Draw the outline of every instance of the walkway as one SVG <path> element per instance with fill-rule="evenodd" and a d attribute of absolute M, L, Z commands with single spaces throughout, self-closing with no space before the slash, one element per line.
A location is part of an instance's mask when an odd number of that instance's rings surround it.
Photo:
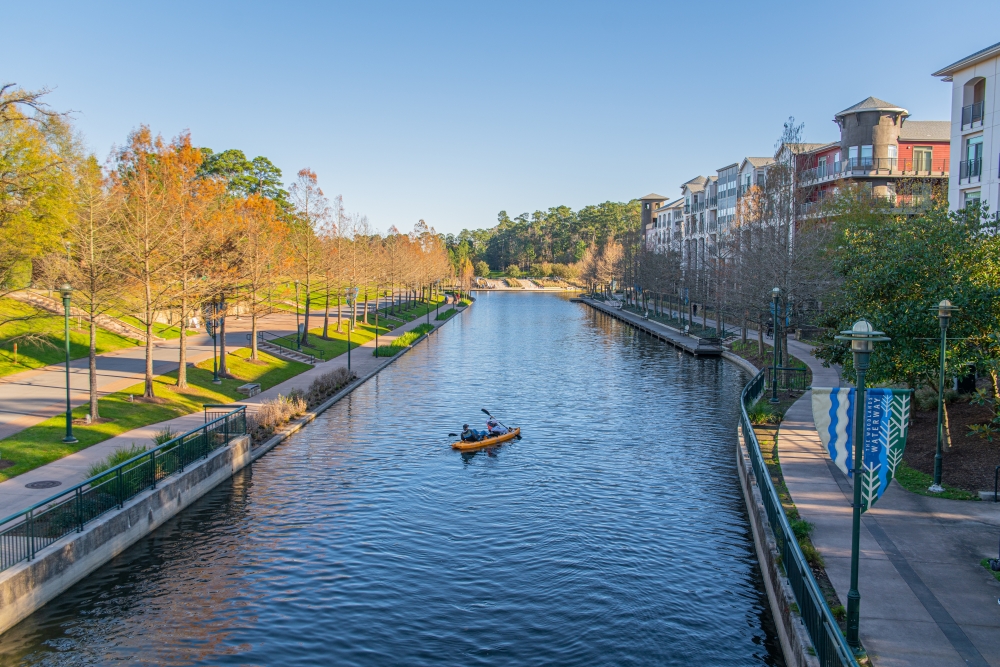
<path fill-rule="evenodd" d="M 997 556 L 1000 539 L 1000 507 L 990 502 L 956 501 L 919 495 L 906 491 L 894 481 L 875 507 L 863 515 L 859 575 L 861 600 L 860 637 L 874 665 L 881 667 L 921 667 L 1000 666 L 1000 583 L 978 563 L 984 558 Z M 844 607 L 850 586 L 850 566 L 853 486 L 851 481 L 834 466 L 817 433 L 812 415 L 811 392 L 807 392 L 787 410 L 778 435 L 779 458 L 785 482 L 801 517 L 814 526 L 811 538 L 824 559 L 826 571 Z M 809 344 L 789 339 L 788 352 L 810 366 L 813 386 L 847 386 L 835 368 L 824 368 Z"/>
<path fill-rule="evenodd" d="M 193 429 L 204 423 L 204 414 L 199 412 L 132 430 L 0 483 L 0 519 L 45 499 L 67 486 L 83 481 L 90 466 L 104 459 L 117 448 L 134 444 L 149 445 L 154 435 L 166 427 L 179 434 Z M 279 394 L 286 395 L 294 389 L 307 389 L 315 377 L 347 365 L 346 353 L 325 362 L 255 396 L 238 402 L 247 405 L 251 411 L 261 401 L 274 398 Z M 374 339 L 353 349 L 351 353 L 351 369 L 361 377 L 391 362 L 391 358 L 373 356 Z M 422 317 L 398 328 L 390 334 L 379 336 L 379 345 L 388 343 L 402 333 L 426 322 Z M 26 484 L 43 480 L 60 482 L 60 488 L 27 489 Z M 431 323 L 440 326 L 449 320 L 437 322 L 431 317 Z M 233 335 L 233 340 L 246 337 Z M 135 379 L 126 380 L 134 385 Z M 212 353 L 209 346 L 208 357 Z"/>

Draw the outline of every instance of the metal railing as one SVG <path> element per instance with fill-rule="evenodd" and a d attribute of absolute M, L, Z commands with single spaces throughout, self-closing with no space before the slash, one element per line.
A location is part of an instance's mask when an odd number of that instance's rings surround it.
<path fill-rule="evenodd" d="M 782 564 L 799 608 L 799 613 L 810 637 L 819 662 L 824 667 L 859 667 L 830 610 L 791 528 L 773 484 L 754 431 L 747 414 L 747 409 L 760 398 L 766 389 L 766 371 L 761 370 L 744 388 L 741 397 L 741 431 L 769 522 L 775 538 Z"/>
<path fill-rule="evenodd" d="M 224 415 L 95 476 L 1 520 L 0 541 L 0 572 L 20 562 L 33 560 L 38 552 L 72 532 L 81 532 L 88 523 L 113 510 L 123 508 L 125 503 L 140 493 L 152 488 L 163 478 L 183 470 L 195 460 L 206 457 L 213 451 L 229 444 L 233 438 L 246 434 L 246 407 L 242 405 Z"/>
<path fill-rule="evenodd" d="M 950 169 L 950 158 L 923 158 L 918 155 L 917 159 L 909 158 L 852 158 L 846 161 L 835 161 L 799 171 L 799 182 L 806 182 L 847 177 L 857 174 L 877 174 L 908 176 L 948 176 Z"/>
<path fill-rule="evenodd" d="M 984 103 L 983 101 L 962 107 L 962 114 L 961 129 L 972 128 L 977 122 L 982 126 L 984 114 Z"/>
<path fill-rule="evenodd" d="M 306 344 L 298 345 L 294 334 L 281 335 L 266 331 L 257 331 L 258 343 L 269 343 L 310 358 L 315 365 L 317 358 L 322 361 L 325 360 L 325 351 Z M 247 339 L 250 340 L 252 334 L 247 334 Z"/>
<path fill-rule="evenodd" d="M 780 390 L 801 391 L 805 391 L 807 384 L 807 369 L 798 367 L 778 367 L 777 371 L 778 387 Z M 772 381 L 773 367 L 769 366 L 764 369 L 766 386 L 770 389 Z"/>
<path fill-rule="evenodd" d="M 982 158 L 976 158 L 971 160 L 961 161 L 960 166 L 960 180 L 978 178 L 981 176 L 982 164 Z"/>

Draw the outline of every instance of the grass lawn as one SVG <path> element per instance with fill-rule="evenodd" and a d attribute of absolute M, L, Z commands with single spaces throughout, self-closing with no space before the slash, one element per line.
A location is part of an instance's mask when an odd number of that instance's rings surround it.
<path fill-rule="evenodd" d="M 899 463 L 894 478 L 904 489 L 916 494 L 939 498 L 980 501 L 978 494 L 952 487 L 946 484 L 942 484 L 944 491 L 940 493 L 933 493 L 927 490 L 933 483 L 933 476 L 912 468 L 905 461 Z"/>
<path fill-rule="evenodd" d="M 0 377 L 35 368 L 63 362 L 65 358 L 64 327 L 64 318 L 8 298 L 0 298 L 0 320 L 15 317 L 38 315 L 27 321 L 11 322 L 0 327 Z M 85 358 L 89 353 L 89 325 L 84 323 L 83 328 L 77 328 L 78 318 L 70 317 L 71 359 Z M 102 329 L 97 328 L 97 353 L 108 352 L 137 345 L 136 341 Z M 39 334 L 46 343 L 30 343 L 23 341 L 18 343 L 17 363 L 14 364 L 13 343 L 9 340 L 27 333 Z"/>
<path fill-rule="evenodd" d="M 226 403 L 245 397 L 236 391 L 237 387 L 247 382 L 259 382 L 263 391 L 311 368 L 308 364 L 273 357 L 260 351 L 257 364 L 248 360 L 249 349 L 241 348 L 227 358 L 230 373 L 239 379 L 225 379 L 220 386 L 212 384 L 211 358 L 187 371 L 189 387 L 181 391 L 175 387 L 176 371 L 154 378 L 155 394 L 166 403 L 128 402 L 129 395 L 142 395 L 143 383 L 99 399 L 101 417 L 112 421 L 92 425 L 74 424 L 74 434 L 81 442 L 70 445 L 60 442 L 65 434 L 65 417 L 61 416 L 51 418 L 0 441 L 0 457 L 15 461 L 15 465 L 0 472 L 0 482 L 130 430 L 200 411 L 205 403 Z M 90 409 L 88 404 L 74 409 L 74 417 L 82 419 Z M 151 443 L 139 442 L 143 446 Z"/>
<path fill-rule="evenodd" d="M 430 310 L 433 313 L 437 308 L 438 303 L 443 304 L 444 297 L 437 298 L 437 303 L 433 302 L 429 304 L 417 303 L 413 303 L 411 308 L 407 309 L 404 304 L 403 310 L 397 310 L 388 316 L 404 322 L 409 322 L 421 317 L 425 317 Z M 385 313 L 385 307 L 380 310 L 380 318 L 382 313 Z"/>
<path fill-rule="evenodd" d="M 310 329 L 307 345 L 303 345 L 303 352 L 319 355 L 316 350 L 324 352 L 324 359 L 328 360 L 346 352 L 348 348 L 347 335 L 347 319 L 343 323 L 343 331 L 337 332 L 335 319 L 331 319 L 329 330 L 329 339 L 322 339 L 322 327 Z M 375 338 L 375 328 L 372 315 L 370 316 L 371 324 L 365 325 L 359 321 L 350 336 L 351 350 L 366 342 Z M 283 338 L 269 341 L 290 349 L 295 349 L 294 334 Z M 383 324 L 380 317 L 379 336 L 391 333 Z"/>

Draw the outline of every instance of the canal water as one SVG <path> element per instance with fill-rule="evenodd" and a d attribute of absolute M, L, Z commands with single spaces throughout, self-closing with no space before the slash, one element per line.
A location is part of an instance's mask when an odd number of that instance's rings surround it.
<path fill-rule="evenodd" d="M 727 361 L 691 358 L 558 294 L 487 293 L 472 307 L 262 459 L 0 638 L 0 663 L 34 665 L 633 665 L 783 665 L 754 552 L 734 465 L 738 396 L 745 376 Z M 492 451 L 463 456 L 448 447 L 464 421 L 483 428 L 485 406 L 507 424 L 522 426 L 524 438 Z"/>

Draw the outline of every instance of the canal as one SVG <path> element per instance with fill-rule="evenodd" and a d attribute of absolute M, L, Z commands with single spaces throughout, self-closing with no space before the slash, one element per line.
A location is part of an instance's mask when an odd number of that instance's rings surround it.
<path fill-rule="evenodd" d="M 728 361 L 691 358 L 558 294 L 491 293 L 282 445 L 0 638 L 2 664 L 47 665 L 139 664 L 146 665 L 783 665 L 754 550 L 734 463 L 738 400 L 745 375 Z M 509 425 L 522 426 L 524 438 L 492 452 L 464 455 L 451 451 L 449 435 L 466 421 L 483 428 L 483 406 Z"/>

